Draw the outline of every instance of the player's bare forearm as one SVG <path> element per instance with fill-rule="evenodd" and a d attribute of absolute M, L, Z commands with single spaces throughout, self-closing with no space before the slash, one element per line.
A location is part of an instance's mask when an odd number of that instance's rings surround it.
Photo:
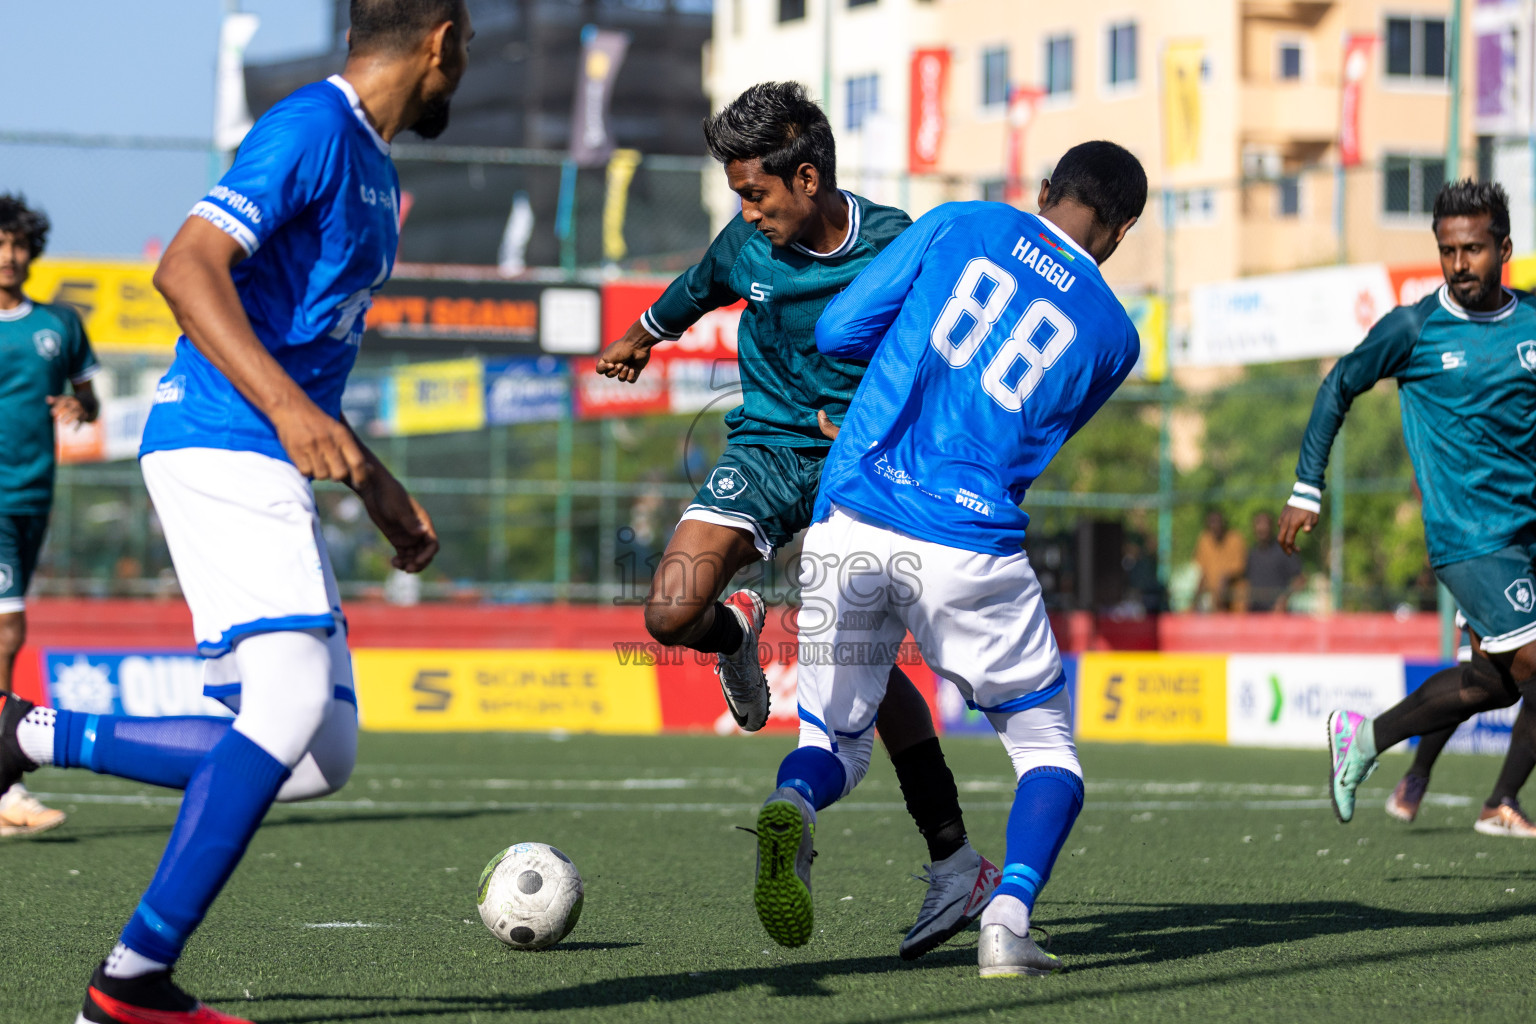
<path fill-rule="evenodd" d="M 100 401 L 90 380 L 72 384 L 73 397 L 77 400 L 81 408 L 81 422 L 93 422 L 98 418 L 100 410 Z"/>
<path fill-rule="evenodd" d="M 418 573 L 428 566 L 439 549 L 439 542 L 430 516 L 372 451 L 353 434 L 354 439 L 368 467 L 364 484 L 352 486 L 363 502 L 372 520 L 397 551 L 391 562 L 395 567 L 407 572 Z M 342 423 L 350 432 L 350 425 Z"/>
<path fill-rule="evenodd" d="M 154 276 L 155 285 L 165 298 L 188 340 L 273 424 L 281 444 L 301 473 L 311 478 L 340 480 L 359 486 L 365 483 L 368 467 L 350 430 L 318 408 L 257 338 L 235 290 L 230 268 L 246 254 L 235 240 L 201 218 L 188 218 L 167 250 Z"/>
<path fill-rule="evenodd" d="M 53 395 L 46 398 L 55 422 L 61 426 L 72 426 L 78 424 L 93 422 L 99 414 L 99 403 L 89 382 L 74 385 L 74 393 L 70 395 Z"/>
<path fill-rule="evenodd" d="M 621 338 L 608 345 L 597 359 L 596 370 L 598 374 L 628 382 L 634 382 L 648 363 L 652 349 L 660 340 L 653 335 L 637 320 Z"/>
<path fill-rule="evenodd" d="M 1319 519 L 1318 514 L 1292 505 L 1286 505 L 1280 516 L 1277 537 L 1279 545 L 1286 554 L 1296 554 L 1298 534 L 1302 532 L 1311 533 Z"/>

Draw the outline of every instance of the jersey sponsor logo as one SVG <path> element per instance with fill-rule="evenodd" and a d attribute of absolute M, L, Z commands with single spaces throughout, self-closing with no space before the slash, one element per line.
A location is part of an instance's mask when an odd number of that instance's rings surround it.
<path fill-rule="evenodd" d="M 1011 253 L 1022 265 L 1030 268 L 1063 293 L 1067 292 L 1075 282 L 1076 276 L 1070 273 L 1065 263 L 1059 261 L 1051 255 L 1043 251 L 1041 247 L 1020 236 Z M 1070 260 L 1072 256 L 1054 243 L 1050 243 L 1057 255 Z"/>
<path fill-rule="evenodd" d="M 0 563 L 0 593 L 10 590 L 14 581 L 14 574 L 12 569 L 8 564 Z"/>
<path fill-rule="evenodd" d="M 1463 350 L 1451 351 L 1441 353 L 1442 369 L 1449 370 L 1464 368 L 1467 364 L 1467 362 L 1464 349 Z"/>
<path fill-rule="evenodd" d="M 718 500 L 734 500 L 749 489 L 749 481 L 736 469 L 729 467 L 719 467 L 710 476 L 707 487 Z"/>
<path fill-rule="evenodd" d="M 154 397 L 154 405 L 179 403 L 184 399 L 186 379 L 184 375 L 178 375 L 161 381 L 157 385 Z"/>
<path fill-rule="evenodd" d="M 347 297 L 338 307 L 337 322 L 328 335 L 335 340 L 344 341 L 350 345 L 359 346 L 365 329 L 366 314 L 371 306 L 373 294 L 387 279 L 390 268 L 386 257 L 378 274 L 370 286 L 356 291 Z"/>
<path fill-rule="evenodd" d="M 236 213 L 245 218 L 254 224 L 259 224 L 263 218 L 261 209 L 255 202 L 242 194 L 223 185 L 217 185 L 209 193 L 209 197 L 222 203 L 232 212 Z"/>
<path fill-rule="evenodd" d="M 749 290 L 749 297 L 752 301 L 761 302 L 765 302 L 769 300 L 774 289 L 774 285 L 767 285 L 755 281 L 751 283 Z"/>
<path fill-rule="evenodd" d="M 1520 343 L 1517 347 L 1517 353 L 1520 364 L 1528 371 L 1536 374 L 1536 340 L 1527 340 Z"/>
<path fill-rule="evenodd" d="M 359 183 L 359 196 L 362 202 L 369 206 L 382 205 L 391 211 L 395 210 L 395 199 L 393 190 L 388 188 L 376 188 Z"/>
<path fill-rule="evenodd" d="M 57 332 L 50 329 L 42 329 L 33 334 L 33 342 L 37 353 L 41 358 L 52 360 L 58 357 L 62 350 L 62 338 Z"/>
<path fill-rule="evenodd" d="M 1511 583 L 1505 590 L 1505 597 L 1515 609 L 1521 612 L 1530 612 L 1536 608 L 1536 585 L 1528 578 L 1520 578 Z"/>
<path fill-rule="evenodd" d="M 994 515 L 992 505 L 979 495 L 961 487 L 955 495 L 955 502 L 974 511 L 990 518 Z"/>
<path fill-rule="evenodd" d="M 892 483 L 902 486 L 918 486 L 918 481 L 904 470 L 894 466 L 890 463 L 888 454 L 882 454 L 876 463 L 874 469 L 885 479 Z"/>

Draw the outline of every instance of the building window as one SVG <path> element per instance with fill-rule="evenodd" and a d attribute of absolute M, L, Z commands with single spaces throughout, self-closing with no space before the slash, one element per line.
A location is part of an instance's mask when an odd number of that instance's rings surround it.
<path fill-rule="evenodd" d="M 1440 18 L 1387 18 L 1386 23 L 1386 72 L 1388 76 L 1398 78 L 1443 80 L 1446 76 L 1446 21 Z"/>
<path fill-rule="evenodd" d="M 1216 219 L 1216 200 L 1214 188 L 1198 188 L 1172 192 L 1169 196 L 1173 222 L 1177 225 L 1193 225 L 1214 223 Z"/>
<path fill-rule="evenodd" d="M 803 19 L 806 13 L 806 0 L 778 0 L 778 22 L 785 22 Z"/>
<path fill-rule="evenodd" d="M 1278 49 L 1276 75 L 1277 79 L 1290 81 L 1299 80 L 1302 76 L 1302 48 L 1300 42 L 1282 42 Z"/>
<path fill-rule="evenodd" d="M 1126 22 L 1110 26 L 1108 34 L 1108 81 L 1110 85 L 1134 84 L 1137 79 L 1137 26 L 1135 22 Z"/>
<path fill-rule="evenodd" d="M 859 130 L 878 109 L 878 94 L 879 76 L 874 74 L 850 78 L 846 80 L 846 125 L 848 130 Z"/>
<path fill-rule="evenodd" d="M 1300 192 L 1300 175 L 1288 175 L 1280 178 L 1276 181 L 1277 197 L 1277 216 L 1284 218 L 1294 218 L 1299 216 L 1301 211 Z"/>
<path fill-rule="evenodd" d="M 1445 181 L 1445 162 L 1443 157 L 1421 157 L 1387 154 L 1383 160 L 1383 208 L 1385 213 L 1393 215 L 1427 216 L 1432 213 L 1434 200 Z"/>
<path fill-rule="evenodd" d="M 1069 95 L 1073 90 L 1073 38 L 1069 35 L 1048 37 L 1045 44 L 1045 76 L 1044 91 L 1050 96 L 1060 96 Z"/>
<path fill-rule="evenodd" d="M 1006 181 L 1002 179 L 986 179 L 981 182 L 982 200 L 990 202 L 1004 202 L 1006 193 Z"/>
<path fill-rule="evenodd" d="M 1005 106 L 1008 102 L 1009 82 L 1009 69 L 1008 52 L 1006 48 L 993 48 L 982 51 L 982 106 L 987 107 Z"/>

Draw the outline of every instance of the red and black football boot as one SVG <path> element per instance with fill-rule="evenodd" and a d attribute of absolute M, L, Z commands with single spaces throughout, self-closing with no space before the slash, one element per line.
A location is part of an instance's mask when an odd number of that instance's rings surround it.
<path fill-rule="evenodd" d="M 106 976 L 104 962 L 94 972 L 81 1013 L 74 1024 L 254 1024 L 248 1020 L 223 1013 L 206 1006 L 174 984 L 169 969 L 127 979 Z"/>

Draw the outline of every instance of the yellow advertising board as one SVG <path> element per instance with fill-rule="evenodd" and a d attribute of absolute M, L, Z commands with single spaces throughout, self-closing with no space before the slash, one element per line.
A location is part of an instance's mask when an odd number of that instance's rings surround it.
<path fill-rule="evenodd" d="M 662 726 L 655 666 L 620 664 L 611 650 L 503 650 L 361 649 L 352 653 L 362 729 L 389 731 L 563 731 L 614 734 L 657 734 Z"/>
<path fill-rule="evenodd" d="M 33 266 L 25 290 L 35 301 L 69 304 L 80 313 L 93 347 L 99 351 L 172 352 L 180 331 L 169 308 L 151 282 L 157 264 L 147 261 L 104 262 L 43 258 Z"/>
<path fill-rule="evenodd" d="M 1077 700 L 1077 737 L 1086 741 L 1225 744 L 1227 735 L 1226 656 L 1213 655 L 1085 653 L 1079 660 Z"/>
<path fill-rule="evenodd" d="M 405 435 L 477 430 L 485 426 L 484 365 L 478 357 L 418 363 L 400 367 L 392 376 L 393 406 L 387 417 L 395 433 Z"/>

